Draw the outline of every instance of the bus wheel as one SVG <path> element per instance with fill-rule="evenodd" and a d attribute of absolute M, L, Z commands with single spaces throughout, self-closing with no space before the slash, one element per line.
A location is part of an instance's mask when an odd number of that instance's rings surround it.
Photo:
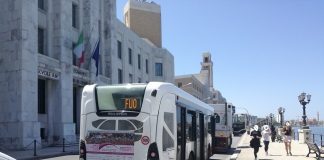
<path fill-rule="evenodd" d="M 231 149 L 232 141 L 232 137 L 230 137 L 230 142 L 228 148 L 229 149 Z"/>
<path fill-rule="evenodd" d="M 189 160 L 195 160 L 194 156 L 195 155 L 191 152 L 189 156 Z"/>

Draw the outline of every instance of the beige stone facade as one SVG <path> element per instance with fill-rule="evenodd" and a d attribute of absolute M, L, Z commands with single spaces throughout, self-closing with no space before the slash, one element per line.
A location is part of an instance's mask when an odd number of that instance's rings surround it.
<path fill-rule="evenodd" d="M 159 5 L 153 2 L 138 1 L 134 0 L 129 0 L 125 6 L 124 9 L 124 21 L 127 27 L 129 28 L 141 37 L 148 39 L 150 41 L 156 46 L 160 48 L 162 47 L 161 18 L 161 10 Z"/>
<path fill-rule="evenodd" d="M 80 118 L 80 103 L 83 85 L 90 84 L 142 83 L 153 81 L 174 82 L 174 62 L 173 55 L 165 49 L 153 45 L 133 32 L 116 18 L 116 0 L 5 0 L 1 0 L 0 29 L 0 137 L 0 147 L 7 149 L 23 149 L 36 139 L 39 147 L 61 142 L 63 138 L 70 142 L 78 141 Z M 73 54 L 73 50 L 82 31 L 84 36 L 85 60 L 78 68 L 78 61 Z M 100 40 L 99 76 L 96 76 L 95 62 L 91 57 L 96 44 Z"/>
<path fill-rule="evenodd" d="M 222 96 L 221 92 L 213 88 L 213 63 L 211 60 L 211 54 L 207 52 L 202 54 L 203 61 L 201 63 L 201 70 L 199 74 L 180 75 L 175 77 L 175 85 L 199 99 L 206 103 L 210 103 L 214 104 L 221 103 L 225 103 L 226 99 Z"/>

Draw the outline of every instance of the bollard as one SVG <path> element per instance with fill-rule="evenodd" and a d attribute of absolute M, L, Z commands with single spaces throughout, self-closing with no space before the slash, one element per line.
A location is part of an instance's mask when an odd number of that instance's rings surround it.
<path fill-rule="evenodd" d="M 65 152 L 65 138 L 63 138 L 63 152 Z"/>
<path fill-rule="evenodd" d="M 321 135 L 321 147 L 323 147 L 322 141 L 323 143 L 322 137 L 322 133 Z"/>
<path fill-rule="evenodd" d="M 313 134 L 313 143 L 315 143 L 315 134 Z"/>
<path fill-rule="evenodd" d="M 36 140 L 34 140 L 34 156 L 37 156 L 36 151 Z"/>

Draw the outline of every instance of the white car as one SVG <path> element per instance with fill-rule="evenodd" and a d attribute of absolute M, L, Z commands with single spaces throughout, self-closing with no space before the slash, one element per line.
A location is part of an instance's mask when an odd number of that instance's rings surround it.
<path fill-rule="evenodd" d="M 0 153 L 0 160 L 16 160 L 16 159 L 12 157 L 1 152 Z"/>

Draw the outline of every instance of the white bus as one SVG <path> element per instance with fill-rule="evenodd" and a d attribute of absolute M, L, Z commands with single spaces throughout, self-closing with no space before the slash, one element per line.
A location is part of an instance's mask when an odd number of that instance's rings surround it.
<path fill-rule="evenodd" d="M 80 141 L 80 159 L 86 160 L 97 159 L 106 160 L 110 159 L 117 160 L 145 160 L 175 160 L 199 160 L 208 159 L 211 154 L 211 127 L 210 122 L 213 116 L 214 109 L 210 106 L 206 104 L 170 83 L 156 82 L 151 82 L 147 84 L 132 84 L 110 85 L 101 86 L 99 85 L 88 85 L 84 87 L 82 95 L 81 114 Z"/>

